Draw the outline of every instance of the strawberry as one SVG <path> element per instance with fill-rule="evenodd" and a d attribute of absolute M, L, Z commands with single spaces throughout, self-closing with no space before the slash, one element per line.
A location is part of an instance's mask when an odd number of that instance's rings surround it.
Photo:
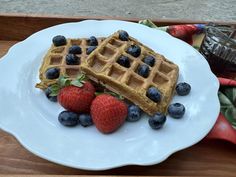
<path fill-rule="evenodd" d="M 91 106 L 91 112 L 90 112 L 94 123 L 97 129 L 101 132 L 106 134 L 107 133 L 111 133 L 118 129 L 124 122 L 126 118 L 128 111 L 127 105 L 123 102 L 112 96 L 107 94 L 101 94 L 94 99 Z"/>
<path fill-rule="evenodd" d="M 63 107 L 68 110 L 73 112 L 80 113 L 89 112 L 90 108 L 90 106 L 95 96 L 95 89 L 93 85 L 89 82 L 87 82 L 89 81 L 85 82 L 79 87 L 73 85 L 67 86 L 63 88 L 59 91 L 58 97 L 58 101 L 61 105 Z"/>

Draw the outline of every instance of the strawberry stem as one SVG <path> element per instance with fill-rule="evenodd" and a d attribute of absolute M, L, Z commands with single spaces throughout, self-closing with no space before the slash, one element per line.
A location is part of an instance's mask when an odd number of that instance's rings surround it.
<path fill-rule="evenodd" d="M 56 84 L 51 85 L 50 88 L 52 91 L 50 95 L 51 96 L 57 96 L 60 90 L 61 89 L 68 86 L 72 85 L 78 87 L 82 87 L 85 82 L 87 79 L 85 75 L 86 74 L 82 74 L 78 75 L 76 79 L 72 80 L 68 77 L 70 76 L 64 75 L 65 76 L 60 76 Z"/>

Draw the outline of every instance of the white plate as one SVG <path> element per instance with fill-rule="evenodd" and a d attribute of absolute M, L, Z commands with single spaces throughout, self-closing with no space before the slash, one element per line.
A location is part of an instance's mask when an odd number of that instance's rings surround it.
<path fill-rule="evenodd" d="M 219 110 L 219 103 L 217 95 L 219 84 L 216 77 L 212 73 L 205 59 L 194 49 L 189 45 L 179 40 L 174 38 L 162 31 L 155 30 L 139 24 L 121 21 L 108 20 L 104 21 L 97 21 L 90 20 L 77 23 L 69 23 L 55 26 L 41 31 L 34 34 L 25 40 L 13 46 L 0 62 L 0 127 L 4 130 L 14 135 L 25 148 L 37 155 L 48 160 L 71 167 L 90 170 L 100 170 L 133 164 L 138 165 L 147 165 L 156 164 L 164 160 L 173 153 L 180 150 L 188 147 L 198 142 L 208 133 L 215 123 Z M 44 55 L 51 44 L 51 40 L 53 36 L 60 34 L 70 38 L 96 36 L 107 36 L 120 29 L 126 30 L 131 35 L 157 52 L 162 54 L 174 62 L 179 65 L 180 71 L 179 81 L 184 81 L 190 83 L 192 87 L 191 94 L 184 97 L 175 96 L 172 102 L 180 102 L 184 104 L 186 108 L 186 114 L 182 119 L 176 120 L 169 117 L 163 129 L 155 131 L 150 128 L 145 118 L 135 123 L 126 123 L 115 133 L 108 135 L 104 135 L 98 132 L 95 127 L 84 128 L 80 126 L 73 128 L 67 128 L 60 125 L 57 120 L 58 113 L 63 109 L 58 104 L 48 101 L 42 92 L 34 88 L 36 82 L 38 82 L 38 71 Z"/>

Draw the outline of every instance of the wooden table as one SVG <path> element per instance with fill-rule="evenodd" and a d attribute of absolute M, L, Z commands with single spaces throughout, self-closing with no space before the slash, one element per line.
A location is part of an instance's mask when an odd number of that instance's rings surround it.
<path fill-rule="evenodd" d="M 105 171 L 87 171 L 70 168 L 55 164 L 40 158 L 34 155 L 22 147 L 14 137 L 0 130 L 0 174 L 38 174 L 81 175 L 174 175 L 178 176 L 187 175 L 187 176 L 192 175 L 232 176 L 236 176 L 236 149 L 235 145 L 223 141 L 215 140 L 205 140 L 189 148 L 176 153 L 160 164 L 146 167 L 140 166 L 128 166 Z M 39 30 L 52 25 L 73 21 L 80 21 L 88 17 L 76 17 L 72 18 L 60 17 L 52 17 L 18 15 L 0 14 L 0 57 L 4 55 L 11 46 L 17 42 L 24 39 L 31 34 Z M 164 25 L 182 23 L 168 20 L 163 21 L 157 20 L 154 22 L 159 25 Z M 198 22 L 188 21 L 183 23 L 200 23 Z M 132 21 L 137 21 L 137 19 L 126 19 Z M 101 17 L 98 19 L 102 19 L 105 17 Z"/>

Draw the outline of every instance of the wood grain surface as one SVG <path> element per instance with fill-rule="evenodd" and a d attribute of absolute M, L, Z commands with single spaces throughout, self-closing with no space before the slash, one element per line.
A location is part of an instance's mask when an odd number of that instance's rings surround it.
<path fill-rule="evenodd" d="M 107 19 L 111 19 L 111 18 L 112 17 L 96 16 L 89 16 L 91 17 L 83 16 L 76 17 L 54 16 L 37 15 L 15 14 L 0 14 L 0 40 L 22 40 L 24 39 L 33 33 L 45 28 L 55 25 L 70 22 L 76 22 L 84 20 L 93 19 L 102 20 Z M 208 23 L 205 21 L 190 21 L 192 20 L 184 21 L 179 20 L 161 19 L 152 19 L 152 20 L 156 25 L 161 26 L 171 25 L 178 24 L 189 24 L 204 23 Z M 129 18 L 125 18 L 127 19 L 116 17 L 112 18 L 112 19 L 117 20 L 124 20 L 133 22 L 137 22 L 141 19 Z M 220 21 L 219 21 L 215 23 L 228 24 L 230 23 L 228 21 L 228 23 Z"/>
<path fill-rule="evenodd" d="M 214 140 L 208 141 L 205 140 L 189 148 L 176 153 L 160 164 L 146 167 L 142 166 L 128 166 L 105 171 L 90 171 L 80 170 L 62 166 L 40 158 L 25 149 L 12 135 L 0 130 L 0 174 L 26 174 L 69 175 L 135 175 L 139 176 L 148 175 L 156 175 L 189 176 L 196 175 L 200 176 L 204 175 L 219 176 L 235 176 L 236 172 L 236 150 L 235 145 L 226 142 Z M 80 21 L 84 19 L 104 19 L 104 17 L 78 17 L 32 16 L 17 14 L 0 14 L 0 57 L 4 55 L 12 45 L 16 43 L 18 40 L 22 40 L 38 30 L 57 24 L 75 21 Z M 183 22 L 170 20 L 153 20 L 160 26 L 182 23 L 199 23 L 201 22 L 187 21 Z M 123 20 L 138 21 L 138 19 L 120 19 Z"/>
<path fill-rule="evenodd" d="M 38 157 L 29 152 L 20 145 L 14 137 L 2 131 L 0 133 L 0 174 L 54 174 L 67 175 L 71 174 L 76 175 L 182 175 L 201 175 L 210 175 L 215 176 L 219 175 L 224 176 L 234 176 L 236 173 L 235 164 L 236 166 L 236 159 L 235 146 L 227 142 L 209 141 L 205 141 L 185 150 L 176 153 L 160 164 L 146 167 L 136 166 L 130 166 L 104 171 L 97 171 L 97 172 L 81 170 L 66 167 L 49 162 Z"/>
<path fill-rule="evenodd" d="M 130 166 L 104 171 L 88 171 L 75 169 L 55 164 L 34 155 L 21 146 L 17 140 L 12 136 L 0 130 L 0 174 L 39 174 L 82 175 L 157 175 L 196 175 L 229 176 L 235 176 L 236 172 L 236 150 L 235 145 L 226 142 L 214 140 L 203 141 L 189 148 L 176 153 L 160 164 L 146 167 L 140 166 Z M 9 47 L 16 43 L 18 41 L 0 41 L 0 57 L 4 55 L 8 51 Z"/>

